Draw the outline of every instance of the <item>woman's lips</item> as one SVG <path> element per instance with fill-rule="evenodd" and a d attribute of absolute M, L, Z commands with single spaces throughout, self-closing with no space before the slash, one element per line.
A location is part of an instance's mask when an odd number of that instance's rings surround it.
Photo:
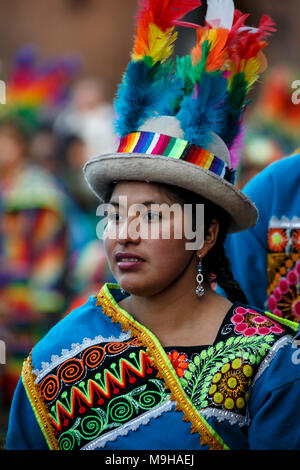
<path fill-rule="evenodd" d="M 119 252 L 115 255 L 117 266 L 122 270 L 128 270 L 139 267 L 141 264 L 145 262 L 146 261 L 137 254 L 130 252 Z"/>
<path fill-rule="evenodd" d="M 124 261 L 118 261 L 117 264 L 119 268 L 119 269 L 126 270 L 134 268 L 138 266 L 139 266 L 145 262 L 141 260 L 135 260 L 129 261 L 122 260 Z"/>

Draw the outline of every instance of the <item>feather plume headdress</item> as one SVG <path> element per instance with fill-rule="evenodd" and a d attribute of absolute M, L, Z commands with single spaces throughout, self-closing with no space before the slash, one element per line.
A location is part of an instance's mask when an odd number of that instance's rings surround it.
<path fill-rule="evenodd" d="M 201 4 L 200 0 L 141 0 L 131 58 L 115 98 L 116 120 L 116 130 L 120 137 L 120 144 L 116 153 L 91 160 L 84 167 L 85 176 L 93 191 L 102 199 L 107 185 L 111 180 L 130 179 L 162 182 L 178 185 L 202 194 L 219 204 L 233 216 L 230 231 L 237 231 L 256 224 L 257 213 L 251 202 L 238 192 L 234 184 L 234 177 L 238 151 L 243 133 L 243 115 L 247 105 L 249 91 L 266 66 L 266 60 L 263 51 L 268 35 L 275 30 L 273 21 L 264 14 L 257 28 L 246 26 L 247 16 L 235 9 L 233 0 L 208 0 L 204 27 L 183 21 L 184 16 Z M 178 25 L 195 28 L 196 42 L 190 53 L 183 57 L 171 58 L 177 34 L 174 28 Z M 214 189 L 208 189 L 208 184 L 215 186 L 220 193 L 216 197 Z M 224 187 L 224 182 L 228 183 L 230 189 Z"/>
<path fill-rule="evenodd" d="M 232 0 L 209 0 L 204 27 L 179 21 L 184 14 L 200 5 L 200 0 L 181 1 L 163 0 L 165 1 L 143 0 L 139 13 L 135 40 L 130 63 L 119 90 L 115 105 L 118 116 L 116 127 L 119 134 L 123 136 L 135 130 L 148 118 L 155 115 L 177 115 L 185 134 L 185 138 L 191 143 L 206 147 L 211 130 L 219 135 L 233 153 L 242 131 L 242 118 L 247 102 L 247 94 L 265 66 L 265 60 L 262 50 L 266 45 L 266 37 L 275 30 L 273 21 L 264 14 L 257 28 L 245 26 L 245 22 L 248 16 L 235 9 Z M 174 64 L 170 59 L 177 34 L 174 30 L 176 24 L 196 27 L 197 42 L 190 55 L 177 59 Z"/>
<path fill-rule="evenodd" d="M 183 94 L 182 80 L 174 75 L 174 65 L 169 59 L 172 54 L 177 34 L 174 30 L 176 24 L 187 24 L 179 21 L 185 14 L 200 5 L 200 0 L 142 0 L 137 20 L 136 36 L 130 62 L 118 92 L 118 97 L 115 101 L 115 107 L 118 117 L 115 128 L 121 137 L 137 129 L 148 118 L 155 115 L 172 115 L 177 101 Z"/>

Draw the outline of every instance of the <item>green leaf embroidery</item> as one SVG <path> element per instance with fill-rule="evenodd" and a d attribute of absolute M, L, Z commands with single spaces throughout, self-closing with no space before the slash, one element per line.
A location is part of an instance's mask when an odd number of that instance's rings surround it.
<path fill-rule="evenodd" d="M 228 338 L 225 344 L 226 346 L 230 346 L 233 342 L 234 341 L 234 337 L 230 337 L 229 340 Z"/>
<path fill-rule="evenodd" d="M 198 354 L 193 357 L 193 361 L 196 366 L 199 366 L 201 362 L 199 355 Z"/>
<path fill-rule="evenodd" d="M 184 375 L 184 377 L 188 380 L 190 380 L 192 377 L 192 373 L 188 371 L 186 371 Z"/>
<path fill-rule="evenodd" d="M 215 348 L 217 352 L 218 351 L 223 347 L 224 343 L 222 341 L 218 343 L 217 344 Z"/>
<path fill-rule="evenodd" d="M 184 387 L 187 387 L 188 383 L 186 379 L 182 377 L 183 378 L 180 378 L 181 385 Z"/>
<path fill-rule="evenodd" d="M 201 351 L 200 355 L 201 359 L 205 360 L 207 355 L 206 350 L 202 350 L 204 351 Z"/>
<path fill-rule="evenodd" d="M 186 391 L 193 403 L 200 402 L 202 407 L 204 401 L 204 395 L 206 398 L 214 374 L 220 370 L 223 365 L 230 362 L 239 357 L 250 362 L 252 365 L 260 363 L 266 352 L 270 347 L 270 343 L 274 341 L 274 335 L 270 335 L 265 336 L 257 335 L 247 337 L 242 335 L 236 336 L 231 336 L 225 343 L 221 341 L 217 343 L 215 347 L 211 346 L 206 350 L 201 351 L 200 355 L 196 354 L 190 362 L 189 368 L 185 371 L 184 376 L 185 382 L 181 382 Z"/>

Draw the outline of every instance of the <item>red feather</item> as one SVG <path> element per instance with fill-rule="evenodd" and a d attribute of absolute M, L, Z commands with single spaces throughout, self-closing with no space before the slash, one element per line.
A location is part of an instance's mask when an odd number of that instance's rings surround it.
<path fill-rule="evenodd" d="M 201 0 L 140 0 L 140 8 L 137 17 L 137 22 L 144 21 L 145 17 L 153 23 L 155 23 L 161 30 L 165 31 L 175 25 L 182 18 L 188 13 L 201 5 Z M 182 23 L 186 26 L 190 26 L 190 23 Z"/>
<path fill-rule="evenodd" d="M 276 31 L 276 26 L 274 22 L 269 16 L 265 15 L 264 14 L 261 18 L 259 26 L 259 29 L 265 36 L 271 34 L 271 33 Z"/>
<path fill-rule="evenodd" d="M 228 40 L 230 41 L 232 38 L 236 33 L 238 29 L 245 26 L 245 20 L 251 15 L 247 14 L 243 14 L 237 9 L 235 9 L 233 24 L 231 29 L 229 33 Z"/>
<path fill-rule="evenodd" d="M 266 15 L 262 15 L 258 28 L 250 28 L 245 25 L 245 20 L 248 15 L 242 15 L 241 11 L 236 10 L 233 27 L 230 32 L 228 40 L 228 51 L 230 59 L 239 67 L 240 61 L 243 59 L 248 60 L 253 57 L 256 57 L 261 50 L 268 44 L 265 41 L 266 37 L 276 30 L 274 26 L 276 25 L 271 18 Z"/>
<path fill-rule="evenodd" d="M 199 28 L 199 24 L 193 23 L 182 21 L 177 20 L 179 21 L 174 21 L 174 25 L 179 26 L 192 28 L 197 29 Z"/>

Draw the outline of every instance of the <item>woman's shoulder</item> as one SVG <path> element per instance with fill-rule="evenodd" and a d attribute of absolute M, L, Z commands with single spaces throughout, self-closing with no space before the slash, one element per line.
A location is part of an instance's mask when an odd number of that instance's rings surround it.
<path fill-rule="evenodd" d="M 299 324 L 273 314 L 267 311 L 248 305 L 239 302 L 235 302 L 230 309 L 224 320 L 219 332 L 215 346 L 219 349 L 226 349 L 229 356 L 233 354 L 239 355 L 244 362 L 248 362 L 255 370 L 256 380 L 260 377 L 266 369 L 276 359 L 277 365 L 285 360 L 287 356 L 291 357 L 295 353 L 295 349 L 298 344 L 297 338 L 299 335 L 299 346 L 300 344 Z M 300 374 L 300 368 L 293 369 L 293 374 Z"/>
<path fill-rule="evenodd" d="M 299 330 L 300 324 L 274 314 L 267 310 L 265 310 L 249 305 L 238 302 L 234 302 L 230 310 L 231 321 L 235 326 L 235 333 L 242 333 L 246 336 L 251 336 L 256 334 L 263 335 L 275 333 L 276 335 L 281 334 L 297 335 Z"/>
<path fill-rule="evenodd" d="M 54 326 L 47 333 L 34 347 L 30 354 L 30 358 L 33 368 L 38 370 L 43 369 L 53 362 L 58 360 L 61 356 L 68 356 L 72 357 L 73 353 L 75 354 L 77 349 L 95 341 L 99 342 L 101 338 L 119 337 L 122 331 L 120 326 L 112 322 L 110 318 L 104 314 L 101 305 L 97 305 L 97 296 L 90 296 L 87 301 L 66 315 Z"/>
<path fill-rule="evenodd" d="M 234 334 L 238 337 L 243 337 L 242 343 L 247 345 L 254 351 L 255 349 L 260 359 L 256 358 L 259 366 L 256 373 L 253 385 L 261 378 L 264 380 L 268 374 L 268 387 L 274 388 L 279 387 L 291 381 L 300 379 L 300 324 L 278 316 L 268 311 L 247 305 L 237 303 L 233 305 L 230 321 L 233 326 L 232 334 Z"/>

